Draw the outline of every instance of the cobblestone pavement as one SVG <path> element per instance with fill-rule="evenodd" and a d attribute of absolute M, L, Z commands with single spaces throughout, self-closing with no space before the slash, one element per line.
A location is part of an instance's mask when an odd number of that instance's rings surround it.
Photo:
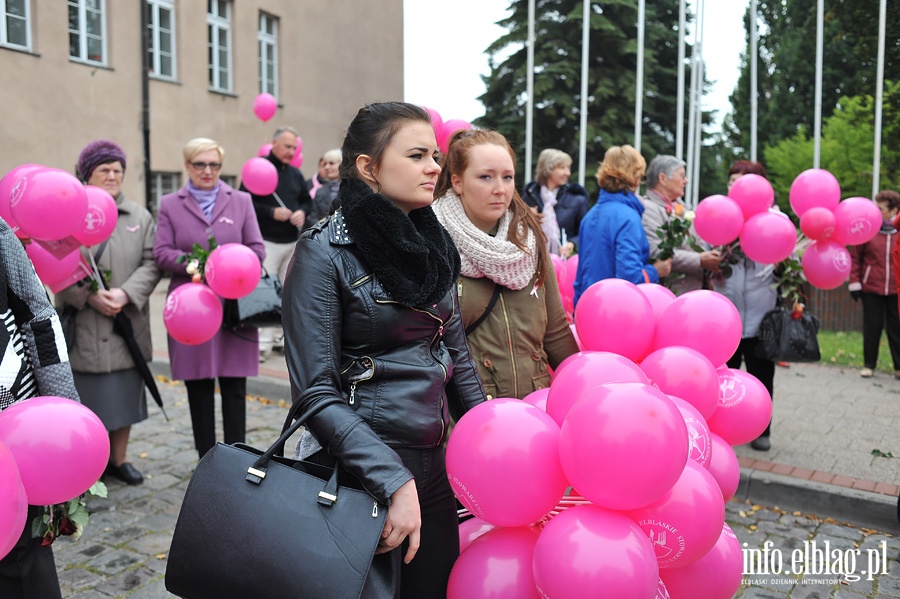
<path fill-rule="evenodd" d="M 164 382 L 160 385 L 171 421 L 167 422 L 151 403 L 149 419 L 133 428 L 128 458 L 147 477 L 144 484 L 133 488 L 110 480 L 108 499 L 90 498 L 88 507 L 93 513 L 82 538 L 74 542 L 65 537 L 53 544 L 64 597 L 74 599 L 126 598 L 131 599 L 169 598 L 163 580 L 170 541 L 186 486 L 197 460 L 193 447 L 185 389 L 181 383 Z M 851 598 L 900 597 L 900 539 L 881 532 L 834 522 L 815 516 L 732 502 L 727 505 L 727 519 L 742 543 L 747 543 L 747 549 L 763 549 L 766 542 L 771 542 L 764 562 L 775 567 L 774 556 L 781 555 L 784 567 L 791 567 L 791 551 L 804 548 L 804 541 L 815 541 L 816 546 L 843 553 L 853 548 L 861 551 L 855 565 L 846 574 L 861 576 L 852 582 L 845 577 L 809 573 L 804 577 L 761 573 L 745 576 L 749 584 L 736 595 L 743 598 Z M 268 446 L 277 437 L 285 411 L 284 401 L 251 396 L 248 400 L 248 443 L 258 447 Z M 861 571 L 869 572 L 868 556 L 881 556 L 886 560 L 872 576 Z M 836 583 L 811 583 L 812 579 L 845 581 Z"/>

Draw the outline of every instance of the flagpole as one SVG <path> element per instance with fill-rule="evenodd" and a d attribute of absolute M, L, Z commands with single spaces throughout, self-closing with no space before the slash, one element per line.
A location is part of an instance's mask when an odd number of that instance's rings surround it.
<path fill-rule="evenodd" d="M 815 90 L 814 143 L 814 147 L 813 168 L 820 168 L 822 112 L 822 93 L 823 59 L 824 0 L 817 0 L 816 39 L 816 57 Z"/>
<path fill-rule="evenodd" d="M 639 0 L 638 5 L 637 40 L 637 64 L 635 98 L 634 147 L 640 154 L 641 150 L 642 118 L 643 106 L 644 62 L 645 24 L 645 0 Z"/>
<path fill-rule="evenodd" d="M 751 49 L 750 62 L 750 78 L 751 82 L 750 97 L 751 105 L 750 160 L 754 162 L 758 161 L 758 150 L 757 148 L 758 138 L 758 47 L 757 0 L 751 0 L 750 23 L 750 45 Z"/>
<path fill-rule="evenodd" d="M 878 57 L 876 79 L 874 149 L 873 166 L 872 197 L 873 201 L 880 189 L 880 170 L 883 102 L 884 72 L 884 65 L 886 22 L 886 0 L 880 0 L 879 21 Z"/>
<path fill-rule="evenodd" d="M 585 183 L 585 173 L 587 168 L 586 155 L 587 131 L 589 67 L 589 40 L 591 0 L 584 0 L 583 5 L 582 57 L 581 88 L 579 137 L 579 168 L 578 183 L 583 187 Z"/>
<path fill-rule="evenodd" d="M 529 0 L 528 7 L 527 59 L 526 92 L 525 171 L 525 175 L 524 180 L 529 180 L 533 175 L 532 169 L 533 117 L 533 112 L 534 102 L 533 98 L 534 78 L 534 31 L 535 9 L 535 0 Z"/>
<path fill-rule="evenodd" d="M 677 79 L 676 136 L 676 143 L 675 154 L 678 159 L 683 159 L 684 151 L 684 111 L 685 89 L 685 37 L 686 15 L 686 0 L 680 0 L 679 5 L 679 21 Z"/>

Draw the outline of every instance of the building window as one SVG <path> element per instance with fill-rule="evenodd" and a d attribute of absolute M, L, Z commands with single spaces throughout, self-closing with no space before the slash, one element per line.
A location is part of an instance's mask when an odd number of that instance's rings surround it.
<path fill-rule="evenodd" d="M 156 217 L 158 210 L 162 196 L 176 192 L 181 186 L 181 173 L 159 172 L 151 172 L 151 196 L 148 200 L 148 204 L 147 209 Z"/>
<path fill-rule="evenodd" d="M 259 93 L 268 93 L 277 98 L 278 94 L 278 81 L 277 77 L 278 67 L 278 51 L 277 47 L 278 35 L 278 19 L 270 15 L 260 12 L 259 19 L 258 39 L 259 51 Z"/>
<path fill-rule="evenodd" d="M 29 6 L 28 0 L 0 0 L 0 9 L 2 9 L 2 20 L 0 20 L 0 45 L 8 46 L 26 50 L 30 50 L 30 29 Z"/>
<path fill-rule="evenodd" d="M 219 91 L 230 92 L 232 88 L 231 75 L 231 0 L 208 0 L 208 8 L 207 23 L 208 27 L 209 83 L 211 89 Z"/>
<path fill-rule="evenodd" d="M 106 64 L 105 31 L 105 0 L 68 0 L 69 38 L 70 57 L 77 60 L 93 63 Z"/>
<path fill-rule="evenodd" d="M 174 5 L 173 0 L 147 0 L 149 36 L 148 61 L 150 74 L 160 78 L 175 79 L 175 32 Z"/>
<path fill-rule="evenodd" d="M 224 174 L 220 176 L 220 180 L 236 190 L 238 188 L 237 183 L 237 175 L 224 175 Z"/>

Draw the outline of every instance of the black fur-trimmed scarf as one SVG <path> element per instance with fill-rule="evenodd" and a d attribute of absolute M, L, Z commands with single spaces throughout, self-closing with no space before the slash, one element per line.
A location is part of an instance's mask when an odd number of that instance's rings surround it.
<path fill-rule="evenodd" d="M 354 179 L 344 179 L 340 186 L 341 209 L 350 235 L 365 259 L 372 267 L 377 278 L 395 300 L 408 307 L 426 307 L 438 303 L 448 292 L 459 276 L 460 260 L 457 250 L 450 236 L 439 222 L 430 206 L 414 210 L 407 215 L 396 204 L 374 191 L 364 182 Z"/>

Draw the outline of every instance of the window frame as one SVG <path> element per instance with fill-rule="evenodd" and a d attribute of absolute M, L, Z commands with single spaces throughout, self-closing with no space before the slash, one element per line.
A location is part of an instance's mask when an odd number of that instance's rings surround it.
<path fill-rule="evenodd" d="M 177 81 L 177 51 L 175 5 L 175 0 L 145 0 L 145 7 L 150 10 L 148 21 L 148 27 L 150 31 L 150 46 L 148 50 L 150 54 L 149 66 L 151 70 L 149 74 L 152 78 L 170 81 Z M 170 24 L 170 46 L 166 52 L 160 46 L 160 10 L 165 10 L 169 12 Z M 161 72 L 162 53 L 168 53 L 171 59 L 171 73 L 167 74 Z"/>
<path fill-rule="evenodd" d="M 259 15 L 257 36 L 258 48 L 258 65 L 259 69 L 258 80 L 259 93 L 269 93 L 277 99 L 279 95 L 279 59 L 278 42 L 279 18 L 260 10 Z M 268 80 L 266 68 L 267 64 L 264 58 L 264 49 L 269 49 L 271 52 L 273 76 L 271 81 Z M 271 21 L 273 33 L 270 34 L 264 26 L 267 21 Z"/>
<path fill-rule="evenodd" d="M 233 93 L 234 86 L 233 65 L 232 24 L 233 0 L 208 0 L 207 25 L 209 37 L 207 47 L 209 52 L 208 71 L 210 75 L 209 87 L 210 91 L 225 93 Z M 219 49 L 221 45 L 221 36 L 224 31 L 227 66 L 223 66 L 228 78 L 227 86 L 221 85 L 221 78 L 223 67 L 219 62 Z M 218 2 L 224 2 L 226 9 L 226 13 L 224 17 L 218 14 Z M 215 46 L 212 37 L 213 30 L 216 34 Z M 215 6 L 216 13 L 210 11 Z"/>
<path fill-rule="evenodd" d="M 74 5 L 78 7 L 79 30 L 77 32 L 79 36 L 79 56 L 72 56 L 70 47 L 69 59 L 73 61 L 93 65 L 108 66 L 107 27 L 107 5 L 106 0 L 98 0 L 99 6 L 100 22 L 101 31 L 100 36 L 102 57 L 100 61 L 89 58 L 87 43 L 88 38 L 86 14 L 88 9 L 86 0 L 67 0 L 67 9 Z M 70 26 L 67 31 L 70 35 L 73 31 Z"/>
<path fill-rule="evenodd" d="M 9 35 L 7 23 L 7 17 L 12 16 L 17 19 L 18 15 L 10 15 L 7 8 L 8 0 L 0 0 L 0 46 L 19 50 L 32 51 L 31 19 L 30 0 L 24 0 L 25 41 L 24 45 L 17 44 L 9 41 Z"/>
<path fill-rule="evenodd" d="M 181 187 L 182 175 L 180 172 L 160 171 L 151 171 L 151 198 L 148 199 L 148 204 L 147 208 L 156 219 L 157 216 L 161 198 L 165 195 L 176 192 Z M 170 188 L 166 183 L 171 181 L 174 186 Z"/>

